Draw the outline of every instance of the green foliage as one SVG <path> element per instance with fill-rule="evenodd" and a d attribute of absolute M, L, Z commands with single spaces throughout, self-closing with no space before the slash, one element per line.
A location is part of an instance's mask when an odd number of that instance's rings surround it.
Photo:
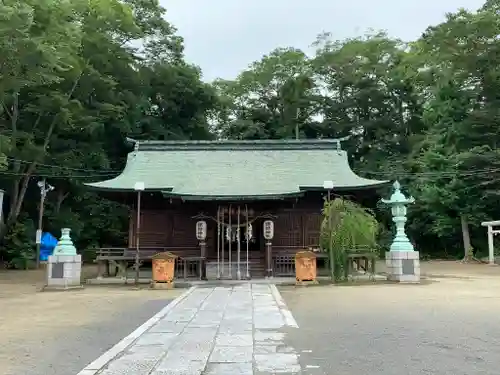
<path fill-rule="evenodd" d="M 352 201 L 337 198 L 332 201 L 325 201 L 323 212 L 323 219 L 321 227 L 320 244 L 322 251 L 327 252 L 330 258 L 330 263 L 333 279 L 336 281 L 342 281 L 345 275 L 347 262 L 347 252 L 362 248 L 369 249 L 374 251 L 378 248 L 377 243 L 377 237 L 380 227 L 371 210 L 367 209 Z"/>
<path fill-rule="evenodd" d="M 0 187 L 6 190 L 4 215 L 0 225 L 0 255 L 7 260 L 24 258 L 25 248 L 33 249 L 34 232 L 26 224 L 37 220 L 40 196 L 36 182 L 44 176 L 55 189 L 46 196 L 43 229 L 59 237 L 61 227 L 70 227 L 78 249 L 100 246 L 125 246 L 128 227 L 128 207 L 122 203 L 109 201 L 84 188 L 81 183 L 115 177 L 123 167 L 127 148 L 125 138 L 148 139 L 211 139 L 207 115 L 219 102 L 212 86 L 202 82 L 200 69 L 184 62 L 182 38 L 175 34 L 176 30 L 164 17 L 166 10 L 156 1 L 131 0 L 51 1 L 7 1 L 0 3 L 0 54 L 5 57 L 0 62 Z"/>
<path fill-rule="evenodd" d="M 315 111 L 316 92 L 311 64 L 304 52 L 294 48 L 278 48 L 251 65 L 249 69 L 242 72 L 235 81 L 217 80 L 214 84 L 221 99 L 220 106 L 213 112 L 213 119 L 218 135 L 223 138 L 240 139 L 274 139 L 295 137 L 296 131 L 302 138 L 316 122 L 312 117 Z"/>
<path fill-rule="evenodd" d="M 349 152 L 351 166 L 359 175 L 380 179 L 398 179 L 417 200 L 409 212 L 408 232 L 421 252 L 438 256 L 466 257 L 469 245 L 480 251 L 486 247 L 484 228 L 480 228 L 481 221 L 498 219 L 497 203 L 500 190 L 499 120 L 500 64 L 500 20 L 498 16 L 499 0 L 490 0 L 476 12 L 461 10 L 448 15 L 443 23 L 428 28 L 417 41 L 406 43 L 379 32 L 344 40 L 336 40 L 328 33 L 319 36 L 315 44 L 317 53 L 309 57 L 293 48 L 280 48 L 251 65 L 233 81 L 216 81 L 215 85 L 223 103 L 222 109 L 217 111 L 215 130 L 219 136 L 239 139 L 294 138 L 293 125 L 299 128 L 300 138 L 347 137 L 342 146 Z M 379 216 L 387 228 L 391 223 L 385 207 Z"/>
<path fill-rule="evenodd" d="M 33 222 L 24 215 L 14 225 L 10 227 L 8 232 L 4 239 L 5 248 L 6 250 L 3 255 L 3 260 L 7 262 L 8 266 L 15 269 L 27 269 L 32 268 L 35 263 L 36 256 L 35 255 L 35 245 L 34 247 L 35 231 Z"/>
<path fill-rule="evenodd" d="M 44 227 L 58 237 L 61 226 L 71 227 L 78 248 L 124 244 L 128 222 L 126 202 L 110 202 L 82 187 L 82 182 L 112 178 L 123 168 L 127 147 L 124 139 L 209 139 L 213 138 L 256 139 L 346 137 L 342 147 L 349 152 L 351 166 L 359 175 L 379 179 L 398 179 L 417 200 L 409 211 L 408 231 L 420 251 L 431 256 L 468 256 L 469 247 L 482 254 L 486 248 L 486 237 L 480 221 L 497 219 L 500 187 L 500 111 L 500 25 L 498 0 L 488 0 L 477 12 L 458 10 L 440 24 L 428 28 L 417 41 L 406 43 L 379 32 L 338 41 L 329 34 L 320 35 L 315 43 L 316 51 L 310 56 L 295 47 L 277 48 L 250 65 L 234 79 L 203 83 L 200 69 L 183 61 L 183 40 L 165 17 L 166 13 L 157 0 L 4 0 L 0 5 L 0 121 L 0 188 L 6 190 L 4 215 L 0 225 L 0 253 L 6 260 L 30 259 L 40 196 L 36 182 L 43 177 L 56 189 L 47 196 Z M 371 233 L 336 238 L 339 249 L 371 241 Z M 377 212 L 388 243 L 391 221 L 386 207 Z M 346 227 L 360 231 L 363 224 L 346 220 Z"/>

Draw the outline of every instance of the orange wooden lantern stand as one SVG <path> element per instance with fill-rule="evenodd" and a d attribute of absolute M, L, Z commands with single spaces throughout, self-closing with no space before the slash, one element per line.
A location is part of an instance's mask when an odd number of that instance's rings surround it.
<path fill-rule="evenodd" d="M 295 254 L 296 285 L 304 285 L 305 282 L 314 284 L 318 283 L 317 278 L 317 268 L 316 255 L 311 251 L 301 251 Z"/>
<path fill-rule="evenodd" d="M 164 252 L 156 254 L 152 258 L 152 287 L 163 287 L 172 288 L 175 275 L 175 263 L 177 256 L 169 252 Z"/>

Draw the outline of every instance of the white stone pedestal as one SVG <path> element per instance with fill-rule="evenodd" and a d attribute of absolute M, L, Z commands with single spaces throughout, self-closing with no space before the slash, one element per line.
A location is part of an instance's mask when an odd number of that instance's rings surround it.
<path fill-rule="evenodd" d="M 419 251 L 391 251 L 386 253 L 386 265 L 388 269 L 388 280 L 393 281 L 397 281 L 403 283 L 420 283 L 420 270 Z"/>
<path fill-rule="evenodd" d="M 52 255 L 48 257 L 47 268 L 47 288 L 52 289 L 64 289 L 77 288 L 81 287 L 81 255 Z"/>

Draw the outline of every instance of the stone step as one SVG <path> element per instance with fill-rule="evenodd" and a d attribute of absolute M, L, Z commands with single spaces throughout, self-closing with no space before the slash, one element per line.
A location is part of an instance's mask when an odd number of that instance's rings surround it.
<path fill-rule="evenodd" d="M 250 277 L 261 277 L 265 275 L 266 268 L 263 262 L 249 261 L 249 269 Z M 237 262 L 232 262 L 230 263 L 226 261 L 224 264 L 224 272 L 223 277 L 237 279 Z M 206 264 L 206 275 L 208 279 L 217 279 L 218 275 L 217 274 L 218 269 L 216 261 L 208 261 Z M 246 261 L 242 261 L 240 264 L 240 271 L 242 278 L 246 277 L 247 268 L 246 265 Z M 218 270 L 222 272 L 222 265 L 221 263 Z"/>

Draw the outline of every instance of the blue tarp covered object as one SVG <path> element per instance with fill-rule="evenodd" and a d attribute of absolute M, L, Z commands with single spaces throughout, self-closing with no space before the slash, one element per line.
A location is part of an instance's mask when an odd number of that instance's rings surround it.
<path fill-rule="evenodd" d="M 43 233 L 41 238 L 40 255 L 40 261 L 47 261 L 49 256 L 53 254 L 54 249 L 56 246 L 58 242 L 57 238 L 52 235 L 51 233 L 47 232 Z"/>

